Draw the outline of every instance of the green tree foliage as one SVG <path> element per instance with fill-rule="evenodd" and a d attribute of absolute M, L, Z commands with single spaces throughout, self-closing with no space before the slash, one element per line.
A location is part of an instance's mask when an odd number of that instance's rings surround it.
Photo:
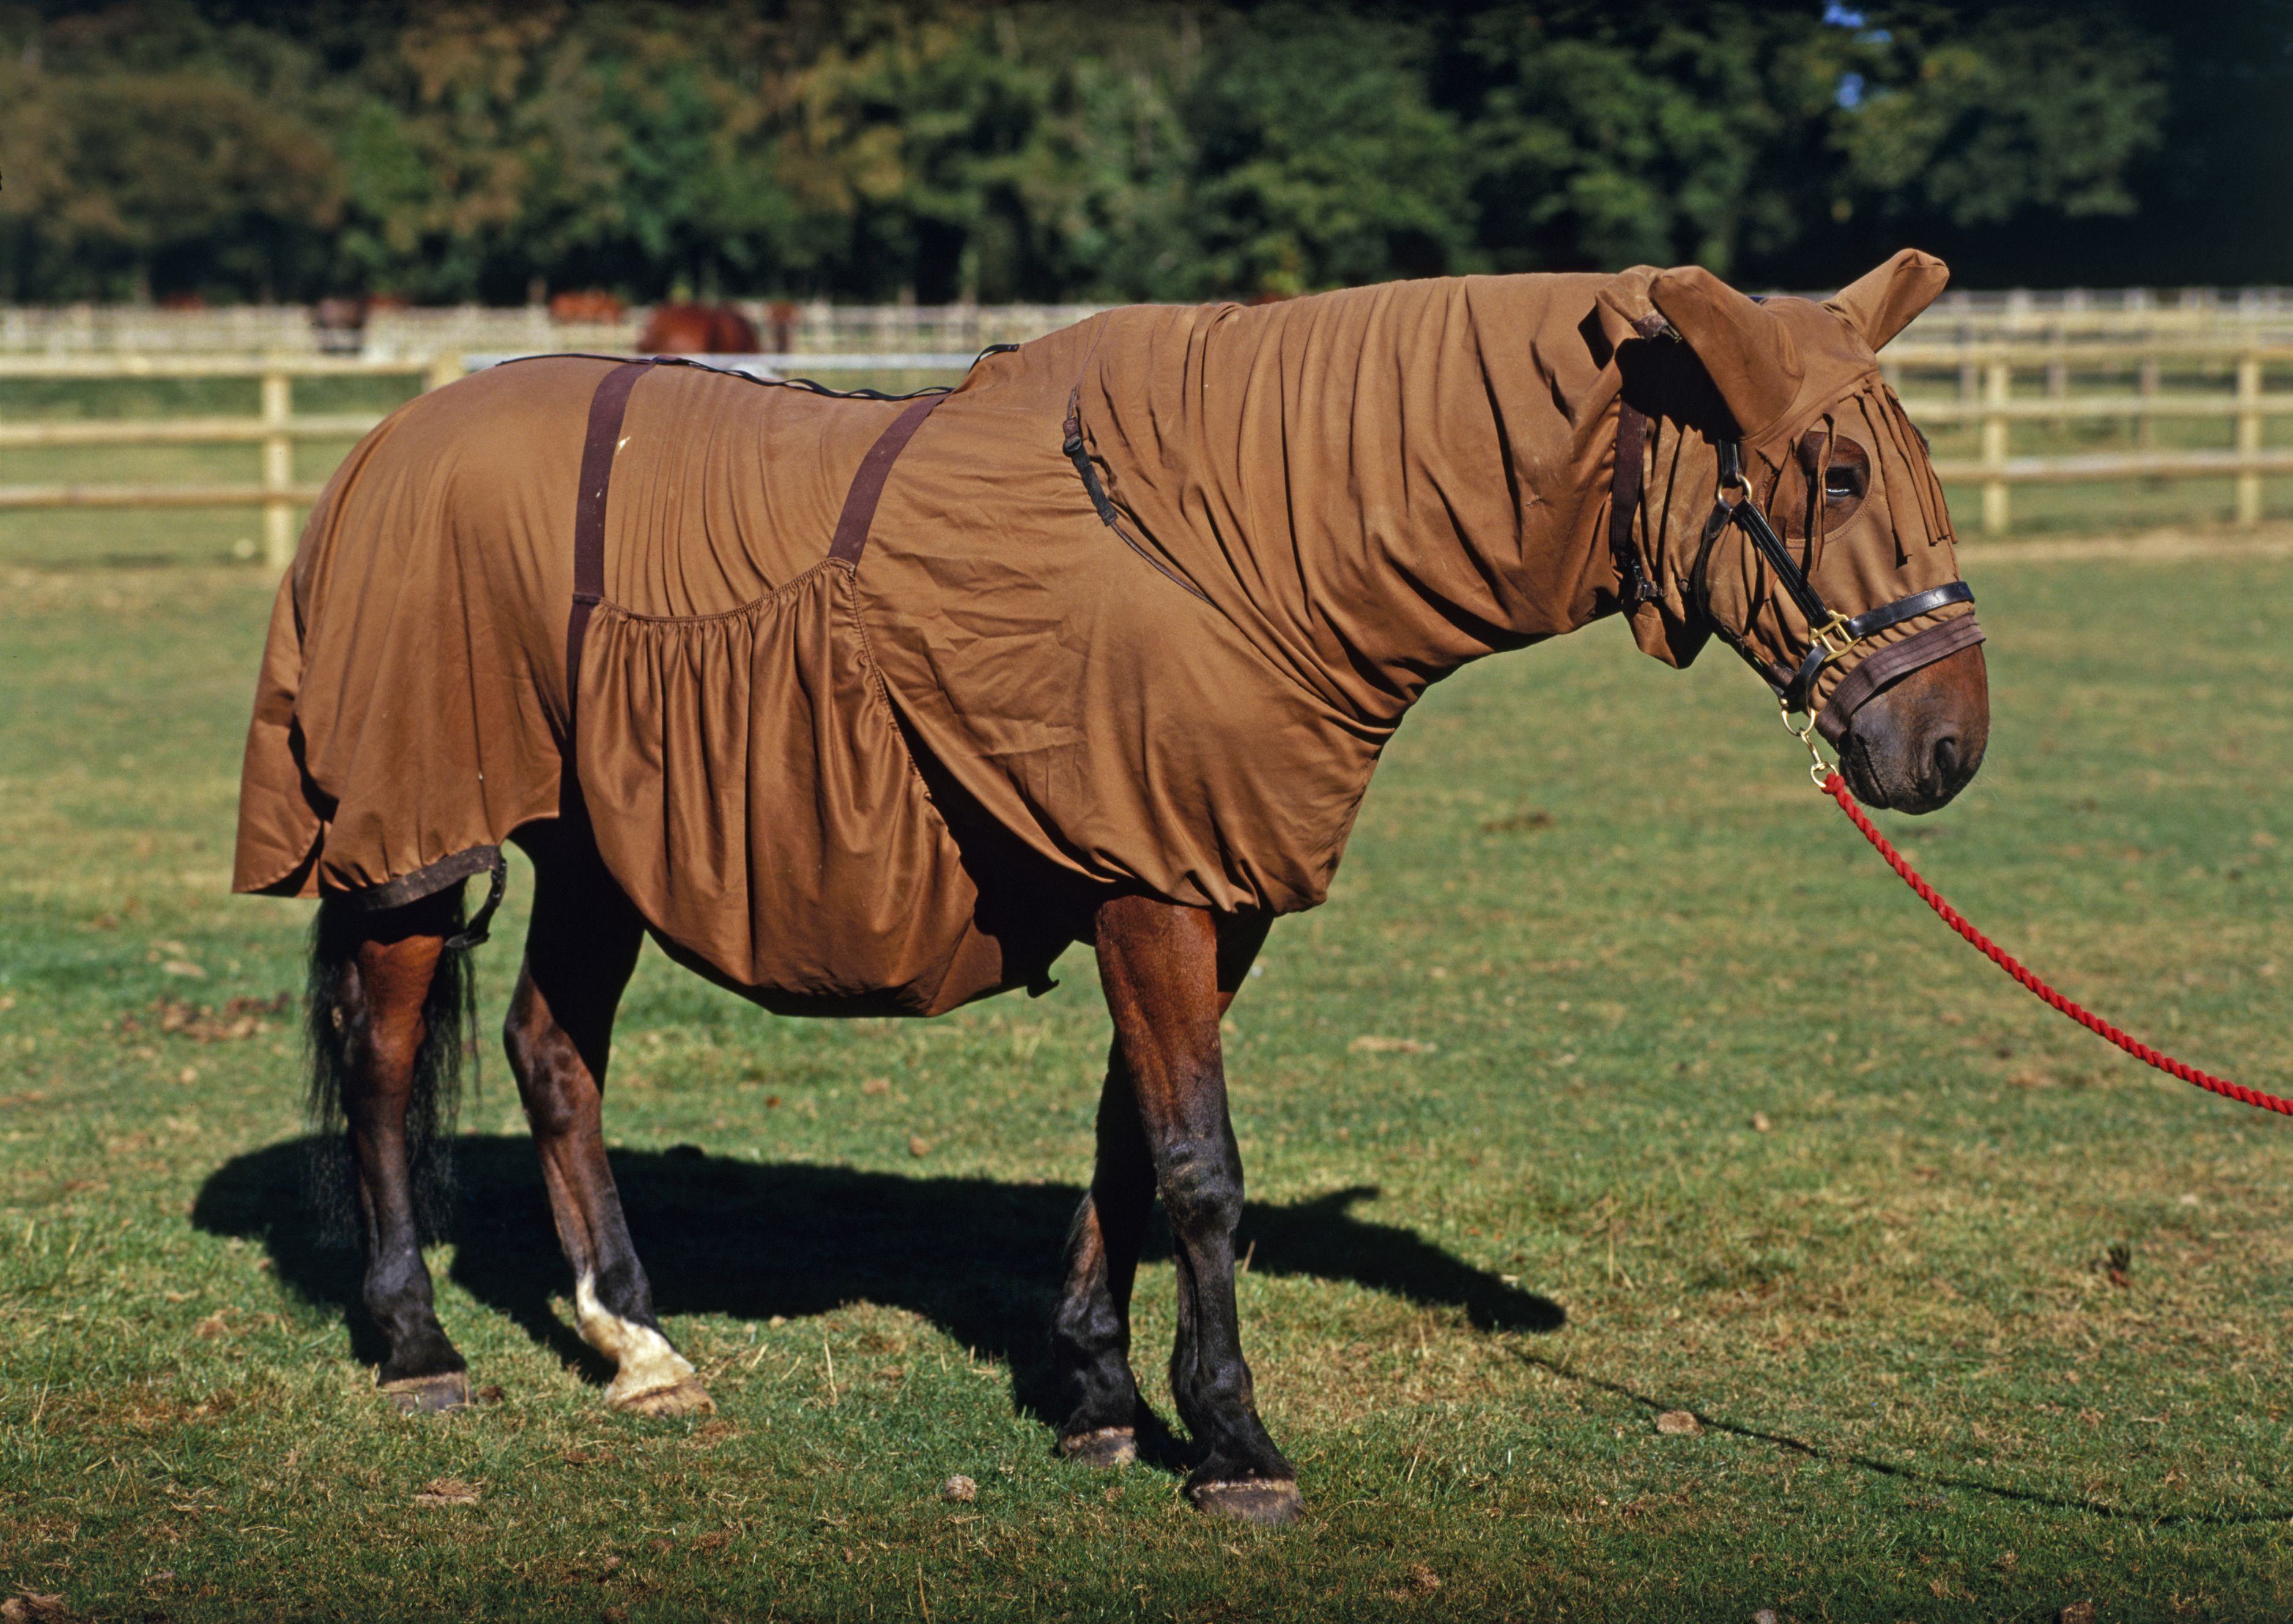
<path fill-rule="evenodd" d="M 1197 277 L 1214 287 L 1284 294 L 1401 275 L 1435 274 L 1469 265 L 1471 222 L 1465 133 L 1458 118 L 1428 102 L 1429 44 L 1420 29 L 1283 5 L 1231 28 L 1186 96 L 1187 121 L 1196 135 L 1189 177 Z"/>
<path fill-rule="evenodd" d="M 1503 11 L 1473 20 L 1461 44 L 1473 93 L 1467 113 L 1476 137 L 1476 190 L 1482 241 L 1503 269 L 1533 269 L 1560 263 L 1700 263 L 1726 274 L 1747 255 L 1787 250 L 1810 225 L 1810 184 L 1834 166 L 1808 164 L 1845 115 L 1834 106 L 1840 77 L 1857 65 L 1847 35 L 1798 11 L 1730 7 L 1635 12 L 1594 7 L 1558 16 Z"/>
<path fill-rule="evenodd" d="M 264 295 L 324 273 L 342 203 L 339 168 L 326 143 L 294 109 L 309 98 L 301 53 L 259 31 L 215 28 L 185 12 L 143 20 L 117 12 L 32 31 L 0 61 L 0 271 L 28 293 L 64 299 L 148 294 L 154 284 L 215 282 Z M 45 42 L 53 36 L 62 71 L 48 70 Z"/>
<path fill-rule="evenodd" d="M 1697 261 L 1751 280 L 1819 283 L 1910 238 L 2028 273 L 2089 219 L 2156 214 L 2206 194 L 2175 154 L 2231 149 L 2224 111 L 2191 88 L 2235 82 L 2284 99 L 2285 0 L 2222 0 L 2201 29 L 2097 4 L 1671 3 L 1627 9 L 1585 0 L 1161 4 L 1090 10 L 1049 0 L 806 0 L 741 10 L 653 4 L 163 0 L 0 4 L 0 297 L 284 296 L 366 289 L 426 300 L 523 298 L 531 287 L 606 287 L 633 296 L 777 292 L 923 300 L 1258 296 L 1410 274 Z M 2283 226 L 2239 239 L 2245 263 L 2286 242 Z M 2189 279 L 2204 279 L 2203 233 L 2183 231 Z M 2111 280 L 2087 263 L 2054 279 Z"/>
<path fill-rule="evenodd" d="M 2143 50 L 2144 37 L 2105 14 L 2084 19 L 2008 11 L 1963 21 L 1937 11 L 1879 34 L 1861 30 L 1877 80 L 1838 131 L 1846 195 L 1860 194 L 1883 209 L 1907 215 L 1930 214 L 1960 226 L 2002 223 L 2027 211 L 2056 211 L 2068 216 L 2130 214 L 2136 205 L 2127 179 L 2131 163 L 2157 145 L 2167 101 L 2157 53 Z"/>

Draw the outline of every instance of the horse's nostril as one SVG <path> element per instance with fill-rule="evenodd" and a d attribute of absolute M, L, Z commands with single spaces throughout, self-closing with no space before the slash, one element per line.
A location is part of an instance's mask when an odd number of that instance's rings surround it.
<path fill-rule="evenodd" d="M 1947 735 L 1937 740 L 1933 747 L 1933 758 L 1939 783 L 1947 786 L 1955 783 L 1960 761 L 1959 742 L 1956 735 Z"/>

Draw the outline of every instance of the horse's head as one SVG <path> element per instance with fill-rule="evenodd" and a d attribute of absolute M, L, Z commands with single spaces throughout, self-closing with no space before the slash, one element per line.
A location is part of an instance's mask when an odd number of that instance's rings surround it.
<path fill-rule="evenodd" d="M 1600 299 L 1643 340 L 1617 349 L 1627 404 L 1657 420 L 1657 475 L 1668 488 L 1646 547 L 1656 598 L 1633 609 L 1641 646 L 1681 665 L 1714 632 L 1746 658 L 1795 712 L 1835 745 L 1851 790 L 1866 804 L 1920 813 L 1942 806 L 1973 776 L 1989 731 L 1987 677 L 1970 596 L 1959 584 L 1950 522 L 1925 442 L 1880 374 L 1875 353 L 1933 299 L 1948 278 L 1941 261 L 1907 249 L 1825 303 L 1794 297 L 1753 301 L 1698 268 L 1625 273 Z M 1667 422 L 1682 431 L 1665 444 Z"/>

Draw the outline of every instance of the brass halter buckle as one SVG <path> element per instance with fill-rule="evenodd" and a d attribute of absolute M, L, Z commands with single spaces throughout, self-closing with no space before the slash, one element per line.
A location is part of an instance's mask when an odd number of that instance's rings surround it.
<path fill-rule="evenodd" d="M 1833 610 L 1825 624 L 1811 626 L 1811 641 L 1823 645 L 1831 659 L 1840 658 L 1858 641 L 1851 626 L 1849 618 L 1837 610 Z"/>

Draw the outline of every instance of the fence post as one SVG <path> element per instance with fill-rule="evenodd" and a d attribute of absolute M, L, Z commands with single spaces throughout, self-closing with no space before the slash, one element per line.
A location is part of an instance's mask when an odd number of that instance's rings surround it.
<path fill-rule="evenodd" d="M 2140 363 L 2137 389 L 2140 407 L 2135 424 L 2137 444 L 2143 451 L 2151 448 L 2155 442 L 2154 419 L 2151 411 L 2151 404 L 2159 393 L 2161 365 L 2154 352 L 2145 355 Z"/>
<path fill-rule="evenodd" d="M 2235 392 L 2240 409 L 2236 421 L 2236 449 L 2241 457 L 2249 457 L 2261 450 L 2263 421 L 2260 410 L 2262 368 L 2258 356 L 2248 355 L 2239 359 Z M 2259 473 L 2249 468 L 2241 469 L 2235 479 L 2235 521 L 2241 525 L 2257 525 L 2262 517 L 2262 480 Z"/>
<path fill-rule="evenodd" d="M 1999 359 L 1989 361 L 1986 368 L 1986 413 L 1982 420 L 1982 461 L 1987 471 L 1982 490 L 1982 524 L 1986 533 L 1996 537 L 2006 533 L 2011 519 L 2009 489 L 2004 474 L 2009 449 L 2009 421 L 2005 413 L 2011 390 L 2011 368 L 2008 360 Z"/>
<path fill-rule="evenodd" d="M 263 557 L 267 567 L 282 571 L 292 563 L 296 543 L 292 506 L 285 494 L 293 484 L 293 442 L 286 431 L 292 413 L 291 376 L 281 370 L 265 373 L 261 381 L 262 423 L 269 432 L 263 441 L 263 484 L 270 494 L 263 505 Z"/>

